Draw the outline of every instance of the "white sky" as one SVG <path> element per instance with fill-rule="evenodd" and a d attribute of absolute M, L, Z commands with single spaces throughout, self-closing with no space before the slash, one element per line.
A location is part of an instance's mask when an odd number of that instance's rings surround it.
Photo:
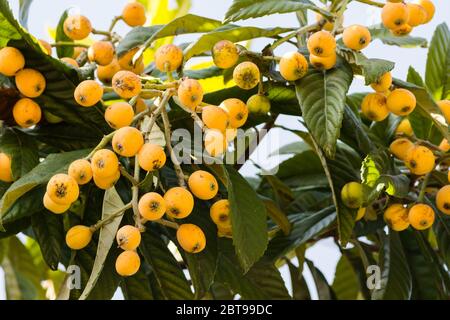
<path fill-rule="evenodd" d="M 119 14 L 127 0 L 35 0 L 31 8 L 28 26 L 32 34 L 39 38 L 50 40 L 47 31 L 49 27 L 56 27 L 59 17 L 65 9 L 72 6 L 78 8 L 80 12 L 95 22 L 94 28 L 102 30 L 107 28 L 112 17 Z M 368 57 L 386 59 L 396 62 L 396 66 L 393 72 L 394 76 L 402 79 L 406 78 L 407 70 L 411 64 L 422 76 L 424 74 L 427 50 L 422 48 L 406 49 L 383 45 L 377 40 L 372 43 L 363 51 Z M 332 241 L 326 239 L 308 250 L 307 255 L 324 274 L 328 281 L 333 282 L 335 267 L 340 255 Z M 353 1 L 346 12 L 344 26 L 353 24 L 372 25 L 380 22 L 380 9 L 367 6 Z M 192 0 L 191 13 L 222 20 L 226 11 L 231 4 L 233 0 Z M 426 38 L 430 40 L 433 32 L 437 25 L 445 21 L 449 23 L 450 4 L 449 0 L 435 0 L 436 13 L 432 21 L 426 25 L 418 27 L 413 31 L 412 35 Z M 292 27 L 298 25 L 294 14 L 278 14 L 276 15 L 244 21 L 237 23 L 243 25 L 253 25 L 263 27 Z M 292 117 L 280 117 L 279 123 L 292 128 L 298 128 L 297 121 Z M 293 134 L 283 133 L 278 132 L 279 143 L 288 143 L 296 140 Z M 359 79 L 355 79 L 351 88 L 351 92 L 365 91 L 364 82 Z M 253 50 L 261 49 L 267 44 L 267 40 L 257 40 L 252 43 Z M 275 54 L 280 55 L 289 50 L 294 50 L 295 48 L 287 44 L 277 48 Z M 0 270 L 0 299 L 5 299 L 3 276 Z M 118 32 L 122 34 L 130 29 L 120 22 L 117 28 Z M 243 174 L 254 174 L 255 170 L 250 166 L 244 166 Z M 11 5 L 16 13 L 18 6 L 18 0 L 10 0 Z M 186 36 L 181 42 L 194 39 L 196 36 Z M 289 281 L 285 267 L 281 273 Z M 307 272 L 307 281 L 311 281 L 310 276 Z M 312 290 L 313 299 L 317 294 Z M 121 298 L 120 293 L 115 298 Z M 310 12 L 310 19 L 314 18 Z"/>

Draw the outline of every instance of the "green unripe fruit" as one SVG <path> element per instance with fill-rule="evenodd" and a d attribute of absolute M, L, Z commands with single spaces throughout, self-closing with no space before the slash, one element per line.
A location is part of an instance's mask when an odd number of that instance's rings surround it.
<path fill-rule="evenodd" d="M 361 207 L 363 203 L 363 187 L 360 183 L 356 182 L 350 182 L 345 185 L 344 186 L 341 191 L 341 199 L 345 206 L 349 208 L 351 208 L 356 209 Z"/>
<path fill-rule="evenodd" d="M 264 113 L 264 114 L 269 112 L 271 107 L 270 101 L 265 95 L 259 94 L 255 94 L 249 98 L 247 102 L 247 106 L 250 112 L 253 113 Z"/>

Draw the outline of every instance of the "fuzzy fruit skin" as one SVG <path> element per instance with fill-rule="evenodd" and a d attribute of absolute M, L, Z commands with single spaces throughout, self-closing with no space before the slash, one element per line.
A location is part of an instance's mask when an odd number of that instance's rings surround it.
<path fill-rule="evenodd" d="M 97 69 L 97 76 L 100 81 L 105 84 L 110 84 L 115 74 L 121 70 L 121 68 L 117 60 L 118 59 L 113 59 L 113 61 L 109 64 L 105 66 L 98 66 Z"/>
<path fill-rule="evenodd" d="M 425 204 L 417 204 L 410 208 L 408 216 L 409 221 L 412 227 L 417 230 L 423 230 L 427 229 L 433 225 L 435 218 L 435 213 L 431 207 Z"/>
<path fill-rule="evenodd" d="M 415 146 L 409 149 L 405 160 L 405 164 L 413 174 L 418 175 L 424 175 L 430 172 L 434 169 L 435 165 L 435 156 L 431 150 L 423 146 Z"/>
<path fill-rule="evenodd" d="M 182 106 L 191 110 L 195 110 L 199 106 L 203 99 L 203 89 L 199 81 L 192 79 L 184 79 L 180 84 L 178 88 L 178 97 L 180 102 Z"/>
<path fill-rule="evenodd" d="M 49 181 L 47 185 L 47 193 L 51 200 L 57 204 L 61 205 L 65 205 L 70 204 L 77 200 L 79 193 L 79 188 L 77 183 L 75 179 L 70 176 L 66 174 L 55 174 Z"/>
<path fill-rule="evenodd" d="M 47 41 L 40 39 L 38 41 L 40 44 L 45 50 L 45 51 L 48 55 L 52 55 L 52 48 L 50 44 Z"/>
<path fill-rule="evenodd" d="M 123 225 L 117 232 L 116 236 L 116 240 L 120 248 L 124 250 L 135 250 L 139 245 L 141 241 L 141 234 L 138 228 L 135 227 L 130 225 Z"/>
<path fill-rule="evenodd" d="M 212 220 L 218 227 L 223 228 L 231 228 L 230 209 L 229 201 L 226 199 L 216 201 L 211 207 L 210 210 L 210 216 Z"/>
<path fill-rule="evenodd" d="M 211 105 L 206 106 L 202 107 L 202 115 L 201 113 L 202 120 L 206 127 L 210 129 L 216 129 L 224 132 L 227 128 L 229 124 L 229 115 L 227 111 L 217 106 Z"/>
<path fill-rule="evenodd" d="M 389 148 L 391 153 L 397 158 L 401 160 L 405 160 L 407 157 L 409 150 L 414 147 L 414 145 L 409 139 L 403 138 L 398 138 L 391 143 L 390 148 Z"/>
<path fill-rule="evenodd" d="M 216 179 L 213 175 L 206 171 L 201 170 L 197 170 L 191 174 L 188 180 L 189 189 L 196 197 L 202 200 L 209 200 L 215 197 L 218 191 L 218 184 Z"/>
<path fill-rule="evenodd" d="M 35 98 L 40 96 L 44 91 L 46 87 L 46 81 L 43 75 L 39 71 L 32 69 L 23 69 L 16 73 L 15 80 L 16 85 L 21 94 L 27 97 L 31 98 Z"/>
<path fill-rule="evenodd" d="M 0 181 L 6 182 L 8 183 L 13 181 L 14 179 L 13 178 L 11 166 L 11 159 L 9 155 L 0 152 Z"/>
<path fill-rule="evenodd" d="M 410 224 L 408 217 L 408 209 L 401 204 L 391 204 L 385 211 L 383 217 L 385 221 L 392 230 L 397 231 L 402 231 L 408 228 Z"/>
<path fill-rule="evenodd" d="M 162 218 L 166 211 L 166 206 L 164 198 L 159 194 L 154 192 L 150 192 L 143 195 L 140 199 L 138 204 L 138 208 L 141 216 L 147 220 L 152 221 L 158 220 Z"/>
<path fill-rule="evenodd" d="M 367 208 L 365 207 L 360 207 L 357 212 L 357 214 L 355 218 L 355 221 L 358 221 L 362 219 L 365 215 Z"/>
<path fill-rule="evenodd" d="M 190 215 L 193 209 L 194 205 L 194 199 L 191 193 L 186 189 L 182 187 L 174 187 L 166 191 L 164 195 L 164 200 L 166 204 L 166 214 L 172 218 L 181 219 L 185 218 Z"/>
<path fill-rule="evenodd" d="M 387 107 L 387 101 L 386 97 L 382 94 L 378 93 L 368 93 L 364 98 L 361 106 L 361 110 L 365 117 L 373 121 L 378 121 L 376 122 L 382 121 L 387 118 L 389 114 L 389 110 Z"/>
<path fill-rule="evenodd" d="M 222 69 L 227 69 L 233 67 L 237 63 L 239 58 L 239 54 L 238 49 L 234 43 L 228 40 L 223 40 L 216 43 L 212 49 L 212 55 L 214 63 L 216 66 Z"/>
<path fill-rule="evenodd" d="M 317 23 L 321 23 L 323 25 L 322 28 L 322 29 L 330 32 L 332 31 L 334 27 L 334 23 L 331 22 L 321 15 L 322 14 L 316 13 L 315 17 Z"/>
<path fill-rule="evenodd" d="M 172 72 L 176 70 L 181 66 L 183 59 L 183 53 L 181 49 L 177 46 L 172 44 L 167 44 L 158 48 L 155 54 L 155 65 L 158 70 L 162 72 Z"/>
<path fill-rule="evenodd" d="M 333 68 L 336 64 L 337 59 L 337 55 L 333 54 L 327 57 L 321 57 L 310 54 L 309 61 L 310 59 L 310 64 L 317 69 L 322 70 L 328 70 Z"/>
<path fill-rule="evenodd" d="M 67 246 L 73 250 L 79 250 L 84 248 L 88 245 L 92 238 L 92 232 L 90 228 L 86 226 L 81 225 L 77 225 L 69 229 L 66 235 L 66 242 Z"/>
<path fill-rule="evenodd" d="M 124 127 L 117 130 L 113 137 L 112 141 L 112 145 L 115 152 L 120 155 L 126 157 L 132 157 L 136 155 L 144 144 L 144 139 L 142 133 L 137 129 L 133 127 Z"/>
<path fill-rule="evenodd" d="M 120 56 L 117 61 L 120 66 L 121 70 L 129 71 L 133 72 L 136 67 L 137 66 L 142 63 L 143 63 L 143 56 L 140 56 L 138 60 L 133 63 L 133 59 L 135 55 L 139 50 L 139 48 L 133 48 Z"/>
<path fill-rule="evenodd" d="M 134 73 L 130 71 L 123 70 L 118 72 L 113 76 L 112 83 L 113 89 L 121 98 L 125 99 L 129 99 L 135 96 L 139 95 L 142 89 L 142 84 L 140 78 Z"/>
<path fill-rule="evenodd" d="M 410 122 L 408 118 L 403 118 L 405 119 L 402 119 L 395 131 L 395 132 L 397 135 L 404 134 L 408 136 L 413 136 L 414 133 Z"/>
<path fill-rule="evenodd" d="M 307 43 L 308 51 L 312 54 L 318 57 L 327 57 L 331 56 L 335 53 L 336 45 L 336 41 L 332 34 L 327 31 L 322 30 L 312 34 L 308 39 Z"/>
<path fill-rule="evenodd" d="M 45 208 L 55 214 L 61 214 L 65 212 L 70 208 L 71 204 L 61 205 L 56 203 L 49 197 L 47 193 L 46 192 L 43 198 L 43 203 Z"/>
<path fill-rule="evenodd" d="M 363 189 L 361 184 L 357 182 L 350 182 L 346 184 L 345 184 L 341 191 L 341 199 L 345 206 L 349 208 L 358 209 L 356 208 L 362 207 L 361 206 L 363 202 Z"/>
<path fill-rule="evenodd" d="M 133 107 L 129 103 L 125 102 L 117 102 L 107 107 L 104 117 L 109 126 L 115 129 L 119 129 L 123 127 L 129 126 L 132 122 L 135 115 Z"/>
<path fill-rule="evenodd" d="M 235 98 L 230 98 L 223 101 L 219 106 L 221 108 L 227 111 L 229 118 L 229 126 L 233 128 L 238 128 L 243 126 L 247 120 L 249 111 L 247 105 L 239 99 Z"/>
<path fill-rule="evenodd" d="M 91 181 L 93 174 L 92 170 L 91 165 L 87 160 L 83 159 L 79 159 L 71 163 L 68 169 L 68 174 L 73 178 L 74 178 L 79 185 L 83 185 L 88 183 Z"/>
<path fill-rule="evenodd" d="M 135 113 L 138 114 L 146 110 L 147 110 L 147 105 L 144 99 L 140 98 L 139 97 L 136 101 L 135 106 Z"/>
<path fill-rule="evenodd" d="M 79 84 L 76 88 L 74 92 L 74 98 L 78 104 L 84 107 L 90 107 L 95 105 L 102 99 L 103 95 L 103 87 L 97 82 L 93 80 L 85 80 Z"/>
<path fill-rule="evenodd" d="M 68 57 L 62 57 L 64 58 L 59 59 L 63 62 L 73 67 L 78 68 L 79 68 L 79 64 L 78 63 L 75 59 Z"/>
<path fill-rule="evenodd" d="M 197 226 L 193 224 L 182 224 L 178 229 L 176 234 L 178 242 L 184 251 L 191 253 L 198 253 L 204 250 L 206 243 L 206 238 L 202 230 Z"/>
<path fill-rule="evenodd" d="M 83 52 L 87 51 L 87 49 L 86 48 L 77 46 L 78 47 L 74 47 L 74 52 L 71 58 L 76 59 L 77 59 L 79 55 Z"/>
<path fill-rule="evenodd" d="M 28 98 L 22 98 L 16 102 L 13 108 L 13 116 L 15 121 L 20 127 L 24 128 L 28 128 L 33 126 L 41 120 L 42 114 L 40 106 L 32 100 Z"/>
<path fill-rule="evenodd" d="M 409 13 L 408 8 L 405 4 L 401 3 L 386 3 L 383 8 L 381 16 L 382 18 L 382 22 L 385 27 L 389 29 L 395 29 L 407 23 L 409 17 Z"/>
<path fill-rule="evenodd" d="M 426 18 L 423 23 L 423 24 L 427 23 L 433 19 L 435 12 L 435 7 L 432 1 L 428 0 L 416 0 L 415 3 L 423 7 L 427 13 Z"/>
<path fill-rule="evenodd" d="M 400 88 L 394 90 L 388 95 L 387 100 L 387 108 L 393 113 L 399 116 L 405 116 L 411 113 L 415 109 L 416 105 L 416 99 L 413 93 L 408 90 Z"/>
<path fill-rule="evenodd" d="M 450 215 L 450 185 L 447 185 L 443 187 L 437 192 L 436 199 L 436 205 L 438 209 L 442 212 L 447 215 Z"/>
<path fill-rule="evenodd" d="M 151 172 L 151 171 L 158 170 L 164 166 L 166 162 L 166 155 L 164 149 L 160 145 L 149 143 L 145 143 L 139 151 L 138 156 L 138 161 L 140 166 L 143 170 Z"/>
<path fill-rule="evenodd" d="M 89 36 L 92 30 L 92 26 L 90 20 L 84 16 L 80 15 L 74 15 L 66 18 L 63 26 L 64 32 L 66 36 L 73 40 L 80 40 L 84 39 Z"/>
<path fill-rule="evenodd" d="M 409 16 L 407 24 L 413 27 L 414 27 L 418 26 L 422 24 L 426 21 L 428 14 L 424 7 L 420 5 L 413 3 L 407 3 L 407 5 L 409 12 Z"/>
<path fill-rule="evenodd" d="M 349 48 L 353 50 L 359 51 L 365 48 L 370 44 L 371 40 L 371 35 L 368 29 L 361 25 L 353 25 L 346 28 L 343 33 L 343 41 L 345 45 Z"/>
<path fill-rule="evenodd" d="M 283 55 L 279 63 L 280 72 L 283 78 L 288 81 L 295 81 L 305 76 L 308 70 L 308 62 L 304 56 L 300 53 L 296 51 L 288 52 Z"/>
<path fill-rule="evenodd" d="M 101 177 L 95 174 L 93 176 L 93 180 L 95 184 L 99 189 L 106 190 L 112 188 L 115 184 L 120 178 L 120 172 L 118 169 L 114 174 L 108 177 Z"/>
<path fill-rule="evenodd" d="M 444 152 L 448 152 L 450 149 L 450 145 L 447 139 L 443 138 L 441 142 L 438 147 L 439 147 L 440 150 Z"/>
<path fill-rule="evenodd" d="M 25 59 L 22 53 L 17 49 L 13 47 L 5 47 L 0 50 L 0 73 L 4 75 L 9 77 L 13 76 L 18 72 L 24 68 L 25 64 Z"/>
<path fill-rule="evenodd" d="M 447 124 L 449 124 L 450 122 L 450 100 L 441 100 L 437 102 L 437 104 L 446 120 Z"/>
<path fill-rule="evenodd" d="M 122 18 L 127 25 L 131 27 L 142 26 L 145 24 L 146 20 L 145 8 L 141 3 L 137 2 L 131 2 L 133 3 L 128 3 L 123 9 L 122 14 Z"/>
<path fill-rule="evenodd" d="M 237 86 L 245 90 L 249 90 L 255 88 L 259 83 L 261 78 L 259 69 L 257 65 L 252 62 L 246 61 L 236 66 L 233 72 L 233 79 Z"/>
<path fill-rule="evenodd" d="M 124 251 L 117 257 L 115 265 L 116 271 L 119 275 L 124 276 L 131 276 L 133 275 L 139 270 L 140 266 L 140 258 L 138 254 L 134 251 Z"/>
<path fill-rule="evenodd" d="M 414 28 L 407 24 L 404 24 L 396 28 L 390 30 L 393 35 L 398 37 L 405 36 L 411 33 L 413 29 Z"/>
<path fill-rule="evenodd" d="M 91 161 L 91 165 L 94 176 L 101 178 L 110 178 L 114 176 L 119 170 L 119 162 L 117 157 L 115 153 L 110 150 L 106 149 L 102 149 L 97 151 L 96 151 L 92 157 Z"/>
<path fill-rule="evenodd" d="M 109 64 L 113 61 L 115 54 L 115 49 L 112 43 L 108 41 L 99 41 L 95 42 L 89 47 L 88 52 L 88 58 L 90 61 L 102 66 L 105 66 Z"/>
<path fill-rule="evenodd" d="M 379 78 L 377 82 L 371 84 L 372 89 L 373 89 L 377 92 L 382 93 L 386 92 L 391 87 L 392 83 L 392 77 L 391 72 L 386 72 Z"/>
<path fill-rule="evenodd" d="M 246 104 L 249 111 L 249 112 L 254 113 L 259 113 L 266 114 L 270 112 L 271 106 L 270 100 L 265 95 L 261 94 L 255 94 L 248 99 Z"/>
<path fill-rule="evenodd" d="M 204 143 L 205 149 L 211 156 L 216 157 L 220 156 L 226 151 L 228 143 L 226 135 L 220 131 L 215 129 L 207 129 L 204 135 Z M 229 129 L 226 130 L 229 131 Z"/>

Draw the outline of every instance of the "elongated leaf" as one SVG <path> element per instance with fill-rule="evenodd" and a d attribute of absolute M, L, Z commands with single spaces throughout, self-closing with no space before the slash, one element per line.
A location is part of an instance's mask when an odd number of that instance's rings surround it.
<path fill-rule="evenodd" d="M 383 242 L 383 247 L 381 255 L 380 266 L 382 270 L 380 289 L 375 289 L 372 293 L 372 299 L 378 300 L 383 299 L 388 300 L 392 299 L 403 300 L 407 300 L 411 297 L 412 285 L 411 275 L 399 236 L 397 232 L 390 230 L 389 235 L 384 237 Z"/>
<path fill-rule="evenodd" d="M 337 139 L 338 139 L 343 117 L 346 95 L 353 78 L 353 75 L 350 66 L 346 63 L 342 63 L 337 67 L 326 72 L 324 72 L 314 69 L 309 70 L 307 74 L 297 82 L 296 87 L 297 96 L 302 112 L 304 121 L 320 147 L 325 153 L 327 157 L 334 157 Z"/>
<path fill-rule="evenodd" d="M 79 299 L 84 300 L 87 298 L 94 287 L 103 269 L 104 264 L 110 249 L 114 243 L 117 231 L 122 220 L 122 215 L 119 215 L 101 228 L 98 241 L 97 251 L 91 273 L 88 281 Z M 108 218 L 119 210 L 125 206 L 115 188 L 114 187 L 106 190 L 103 203 L 102 220 Z"/>
<path fill-rule="evenodd" d="M 187 61 L 192 57 L 207 51 L 211 50 L 215 43 L 221 40 L 229 40 L 233 42 L 238 42 L 263 37 L 270 38 L 286 32 L 292 31 L 292 29 L 286 28 L 279 28 L 265 29 L 254 27 L 244 27 L 233 25 L 225 25 L 201 36 L 194 42 L 189 45 L 184 51 L 184 60 Z"/>
<path fill-rule="evenodd" d="M 327 17 L 331 15 L 325 10 L 321 9 L 308 0 L 288 1 L 266 0 L 255 1 L 249 0 L 234 0 L 232 5 L 228 10 L 225 16 L 224 22 L 227 23 L 229 22 L 243 20 L 251 18 L 255 18 L 278 13 L 288 13 L 308 9 L 318 12 Z"/>
<path fill-rule="evenodd" d="M 450 31 L 446 23 L 441 23 L 436 29 L 432 38 L 428 52 L 425 79 L 427 87 L 430 91 L 430 92 L 436 100 L 446 99 L 450 89 Z"/>
<path fill-rule="evenodd" d="M 288 259 L 286 262 L 288 266 L 290 274 L 291 281 L 293 294 L 293 299 L 298 300 L 311 300 L 310 294 L 306 281 L 299 270 L 300 268 L 296 266 L 291 262 Z"/>
<path fill-rule="evenodd" d="M 389 30 L 385 28 L 381 25 L 376 25 L 368 28 L 373 39 L 377 39 L 381 40 L 384 44 L 389 45 L 393 45 L 401 47 L 409 48 L 418 47 L 423 47 L 423 48 L 427 47 L 427 40 L 424 38 L 409 36 L 410 35 L 399 37 L 393 35 Z"/>
<path fill-rule="evenodd" d="M 68 16 L 68 11 L 70 10 L 65 10 L 61 16 L 60 18 L 56 29 L 55 42 L 62 42 L 73 43 L 73 40 L 71 39 L 65 34 L 64 29 L 64 23 L 66 19 Z M 60 58 L 65 57 L 72 57 L 74 52 L 74 47 L 72 46 L 57 46 L 56 49 L 57 56 Z"/>
<path fill-rule="evenodd" d="M 332 286 L 332 288 L 338 300 L 352 300 L 356 299 L 359 291 L 359 280 L 351 264 L 346 256 L 342 255 L 336 267 L 335 276 Z"/>
<path fill-rule="evenodd" d="M 154 300 L 153 294 L 151 288 L 149 279 L 145 273 L 141 268 L 137 273 L 132 276 L 125 278 L 121 284 L 121 288 L 123 293 L 126 300 Z"/>
<path fill-rule="evenodd" d="M 372 151 L 375 147 L 367 132 L 367 127 L 362 123 L 360 118 L 353 112 L 347 104 L 344 109 L 344 113 L 341 131 L 340 140 L 344 142 L 359 152 L 361 156 L 364 156 Z"/>
<path fill-rule="evenodd" d="M 290 232 L 291 228 L 291 224 L 288 219 L 285 213 L 277 206 L 275 202 L 269 199 L 264 199 L 263 201 L 269 216 L 279 227 L 284 233 L 287 236 Z"/>
<path fill-rule="evenodd" d="M 306 262 L 310 270 L 313 277 L 314 282 L 316 286 L 317 291 L 319 300 L 333 300 L 335 299 L 335 295 L 332 288 L 331 288 L 322 272 L 317 268 L 311 260 L 307 259 L 305 259 Z"/>
<path fill-rule="evenodd" d="M 25 28 L 29 28 L 27 26 L 28 22 L 28 18 L 29 10 L 33 0 L 20 0 L 19 3 L 19 21 L 21 25 Z"/>

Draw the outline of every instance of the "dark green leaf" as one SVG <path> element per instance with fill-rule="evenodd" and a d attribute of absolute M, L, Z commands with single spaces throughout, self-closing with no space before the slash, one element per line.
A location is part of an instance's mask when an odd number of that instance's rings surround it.
<path fill-rule="evenodd" d="M 310 260 L 309 259 L 305 259 L 305 260 L 312 275 L 317 291 L 319 300 L 333 300 L 335 299 L 335 295 L 332 288 L 331 288 L 323 274 L 319 269 L 315 267 L 314 263 Z"/>
<path fill-rule="evenodd" d="M 133 276 L 127 277 L 123 280 L 120 286 L 125 299 L 128 300 L 154 300 L 153 294 L 151 288 L 149 279 L 142 268 L 135 274 Z"/>
<path fill-rule="evenodd" d="M 338 300 L 356 300 L 359 290 L 359 280 L 351 264 L 346 256 L 342 255 L 336 267 L 335 276 L 332 286 L 332 288 Z"/>
<path fill-rule="evenodd" d="M 385 28 L 381 25 L 376 25 L 368 28 L 371 33 L 372 39 L 377 39 L 381 40 L 384 44 L 389 45 L 393 45 L 408 48 L 419 47 L 423 47 L 423 48 L 427 47 L 427 40 L 424 38 L 416 37 L 408 36 L 410 35 L 399 37 L 393 35 L 389 30 Z"/>

